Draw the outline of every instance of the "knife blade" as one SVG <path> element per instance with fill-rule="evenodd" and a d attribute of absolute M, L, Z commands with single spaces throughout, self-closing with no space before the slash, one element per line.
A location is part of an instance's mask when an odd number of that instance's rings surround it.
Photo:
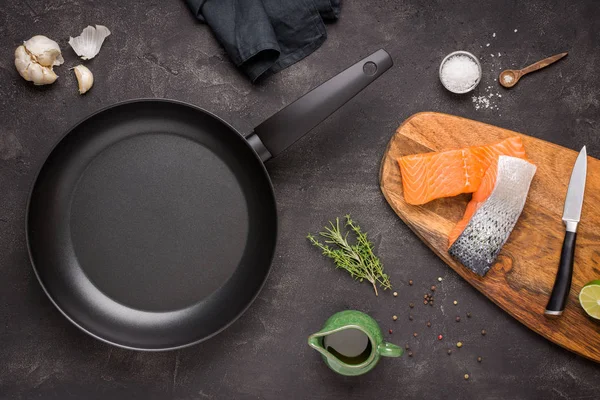
<path fill-rule="evenodd" d="M 550 298 L 545 311 L 546 316 L 558 316 L 563 313 L 567 300 L 571 285 L 572 278 L 577 226 L 580 221 L 583 203 L 587 171 L 587 156 L 585 145 L 580 152 L 573 167 L 565 201 L 563 215 L 562 219 L 566 226 L 565 235 L 562 247 L 559 266 Z"/>
<path fill-rule="evenodd" d="M 577 224 L 580 220 L 583 202 L 587 170 L 587 160 L 586 147 L 584 146 L 580 152 L 574 165 L 568 188 L 567 194 L 565 202 L 563 215 L 562 219 L 567 227 L 567 231 L 576 232 Z"/>

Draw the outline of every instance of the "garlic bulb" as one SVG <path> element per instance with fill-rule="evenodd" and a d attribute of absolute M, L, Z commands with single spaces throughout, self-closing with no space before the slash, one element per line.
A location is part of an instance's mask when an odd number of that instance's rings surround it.
<path fill-rule="evenodd" d="M 92 87 L 94 79 L 93 80 L 93 75 L 90 70 L 86 67 L 82 65 L 78 65 L 73 68 L 78 82 L 79 90 L 79 94 L 84 94 Z"/>
<path fill-rule="evenodd" d="M 38 63 L 33 55 L 29 52 L 27 50 L 23 44 L 15 50 L 15 66 L 20 75 L 27 81 L 31 81 L 36 85 L 45 85 L 54 83 L 58 77 L 54 72 L 51 65 L 49 66 L 44 66 Z"/>
<path fill-rule="evenodd" d="M 94 58 L 99 52 L 105 38 L 112 33 L 104 25 L 96 25 L 96 27 L 88 26 L 82 31 L 81 35 L 75 38 L 70 37 L 69 42 L 70 45 L 78 56 L 79 56 L 84 60 L 88 60 Z"/>
<path fill-rule="evenodd" d="M 56 42 L 42 35 L 37 35 L 24 42 L 25 49 L 27 50 L 32 57 L 34 61 L 42 66 L 49 67 L 62 65 L 64 61 L 60 49 Z"/>

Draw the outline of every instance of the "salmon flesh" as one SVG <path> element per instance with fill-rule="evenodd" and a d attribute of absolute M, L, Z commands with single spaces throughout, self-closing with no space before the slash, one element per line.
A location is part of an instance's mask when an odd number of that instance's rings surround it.
<path fill-rule="evenodd" d="M 407 203 L 414 205 L 421 205 L 438 198 L 455 196 L 464 193 L 473 193 L 478 189 L 486 172 L 490 166 L 501 155 L 525 158 L 525 150 L 521 138 L 516 136 L 495 144 L 440 152 L 408 155 L 397 159 L 401 171 L 404 196 Z"/>

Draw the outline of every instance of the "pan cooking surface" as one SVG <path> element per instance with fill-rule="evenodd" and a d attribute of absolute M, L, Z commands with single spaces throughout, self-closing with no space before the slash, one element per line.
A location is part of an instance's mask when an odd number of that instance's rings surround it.
<path fill-rule="evenodd" d="M 248 233 L 247 207 L 243 193 L 232 171 L 210 150 L 186 138 L 167 134 L 148 134 L 131 137 L 108 147 L 95 156 L 79 180 L 73 194 L 71 210 L 70 229 L 74 252 L 84 273 L 97 288 L 112 299 L 124 305 L 146 311 L 166 311 L 187 307 L 206 297 L 220 287 L 232 274 L 242 257 Z"/>

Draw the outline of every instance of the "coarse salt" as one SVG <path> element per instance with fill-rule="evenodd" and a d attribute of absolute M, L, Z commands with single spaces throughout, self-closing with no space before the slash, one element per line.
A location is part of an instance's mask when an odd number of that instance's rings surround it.
<path fill-rule="evenodd" d="M 495 100 L 495 97 L 500 98 L 503 96 L 499 93 L 494 93 L 489 90 L 491 89 L 493 90 L 492 86 L 487 86 L 484 93 L 480 95 L 472 95 L 472 101 L 476 110 L 484 109 L 491 110 L 497 110 L 499 109 L 498 105 Z"/>
<path fill-rule="evenodd" d="M 480 71 L 476 62 L 469 56 L 462 54 L 457 54 L 447 59 L 442 66 L 441 73 L 441 78 L 442 82 L 447 89 L 453 92 L 464 92 L 473 88 L 477 83 L 480 78 Z"/>
<path fill-rule="evenodd" d="M 503 76 L 503 81 L 506 83 L 512 83 L 514 80 L 513 76 L 508 74 Z"/>
<path fill-rule="evenodd" d="M 496 37 L 496 33 L 493 33 L 493 37 Z"/>

